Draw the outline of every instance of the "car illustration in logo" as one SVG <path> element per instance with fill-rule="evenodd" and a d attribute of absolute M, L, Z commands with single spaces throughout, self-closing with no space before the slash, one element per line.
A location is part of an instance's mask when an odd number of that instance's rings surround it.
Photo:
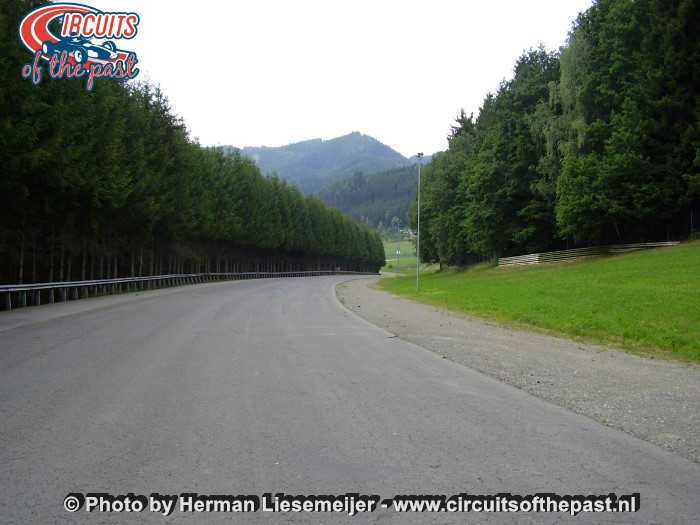
<path fill-rule="evenodd" d="M 89 39 L 82 36 L 71 36 L 59 40 L 58 42 L 44 41 L 42 45 L 42 52 L 47 56 L 57 52 L 59 54 L 65 50 L 70 57 L 71 55 L 77 64 L 81 64 L 91 59 L 113 60 L 117 58 L 116 45 L 111 41 L 107 41 L 101 44 L 95 44 Z"/>

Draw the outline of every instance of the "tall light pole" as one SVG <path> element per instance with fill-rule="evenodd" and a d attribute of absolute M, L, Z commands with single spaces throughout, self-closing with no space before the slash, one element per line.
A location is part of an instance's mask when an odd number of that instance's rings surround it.
<path fill-rule="evenodd" d="M 421 182 L 421 168 L 423 152 L 417 153 L 418 161 L 418 186 L 417 193 L 418 197 L 417 206 L 417 234 L 416 257 L 416 293 L 418 293 L 420 288 L 420 204 Z"/>

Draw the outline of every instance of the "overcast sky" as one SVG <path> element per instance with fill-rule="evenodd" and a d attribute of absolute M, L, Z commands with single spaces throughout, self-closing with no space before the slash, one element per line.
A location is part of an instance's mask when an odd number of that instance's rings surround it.
<path fill-rule="evenodd" d="M 176 113 L 183 117 L 192 135 L 204 145 L 275 146 L 317 137 L 328 139 L 354 131 L 370 135 L 409 157 L 419 151 L 427 153 L 447 149 L 446 136 L 460 108 L 476 113 L 487 92 L 496 90 L 502 78 L 511 78 L 514 61 L 525 49 L 543 44 L 550 51 L 562 46 L 577 14 L 591 5 L 591 0 L 433 0 L 420 2 L 375 0 L 271 1 L 182 1 L 81 0 L 102 11 L 133 11 L 141 15 L 137 38 L 120 46 L 137 52 L 142 78 L 163 87 Z"/>

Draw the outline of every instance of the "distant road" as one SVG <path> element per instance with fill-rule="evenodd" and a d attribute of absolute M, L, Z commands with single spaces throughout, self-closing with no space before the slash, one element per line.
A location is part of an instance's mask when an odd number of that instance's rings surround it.
<path fill-rule="evenodd" d="M 0 315 L 0 523 L 164 523 L 166 519 L 154 514 L 71 514 L 63 509 L 63 499 L 70 492 L 248 494 L 283 492 L 294 494 L 339 494 L 357 492 L 391 497 L 396 494 L 475 493 L 641 494 L 641 511 L 636 514 L 578 515 L 575 523 L 694 523 L 700 516 L 700 465 L 555 406 L 394 337 L 345 310 L 333 296 L 333 285 L 347 276 L 219 283 L 24 309 Z M 472 514 L 402 514 L 384 509 L 362 516 L 257 513 L 249 515 L 173 513 L 168 523 L 519 523 L 558 523 L 571 521 L 561 514 L 480 515 Z"/>

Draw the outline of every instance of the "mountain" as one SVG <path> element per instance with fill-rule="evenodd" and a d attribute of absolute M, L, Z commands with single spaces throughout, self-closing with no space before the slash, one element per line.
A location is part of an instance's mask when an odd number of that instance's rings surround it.
<path fill-rule="evenodd" d="M 263 173 L 275 172 L 282 178 L 295 185 L 304 193 L 315 193 L 332 183 L 351 176 L 356 173 L 371 173 L 407 165 L 409 161 L 399 153 L 370 136 L 356 132 L 329 140 L 314 139 L 278 147 L 246 147 L 240 150 L 242 154 L 254 160 Z M 234 151 L 233 147 L 225 146 L 224 151 Z"/>
<path fill-rule="evenodd" d="M 318 195 L 323 202 L 339 209 L 361 223 L 375 228 L 381 225 L 385 227 L 392 226 L 392 218 L 397 217 L 400 222 L 399 226 L 404 227 L 409 223 L 407 215 L 410 204 L 415 197 L 417 178 L 417 166 L 415 164 L 366 175 L 359 173 L 340 181 L 334 183 L 320 191 Z"/>

